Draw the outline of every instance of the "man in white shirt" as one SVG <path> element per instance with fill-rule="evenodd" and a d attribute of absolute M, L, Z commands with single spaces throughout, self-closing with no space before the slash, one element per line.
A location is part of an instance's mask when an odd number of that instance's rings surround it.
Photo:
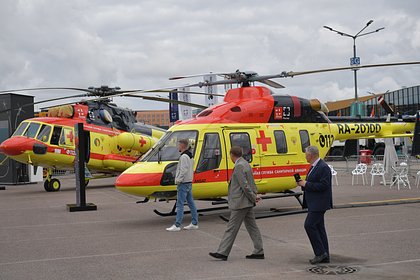
<path fill-rule="evenodd" d="M 191 224 L 183 228 L 189 230 L 198 229 L 198 215 L 197 211 L 192 194 L 192 188 L 194 161 L 193 156 L 189 148 L 189 143 L 187 139 L 182 139 L 178 141 L 178 147 L 181 154 L 176 170 L 175 183 L 177 186 L 177 196 L 176 207 L 177 207 L 175 224 L 165 230 L 173 232 L 181 230 L 181 226 L 184 214 L 184 205 L 186 199 L 190 209 L 192 220 Z"/>

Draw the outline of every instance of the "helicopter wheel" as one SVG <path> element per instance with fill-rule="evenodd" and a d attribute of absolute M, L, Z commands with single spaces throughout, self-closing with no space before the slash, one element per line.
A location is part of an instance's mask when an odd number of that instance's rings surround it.
<path fill-rule="evenodd" d="M 50 182 L 51 181 L 48 180 L 44 181 L 44 187 L 45 191 L 50 192 L 52 192 L 52 188 L 50 186 Z"/>
<path fill-rule="evenodd" d="M 48 192 L 55 192 L 60 190 L 61 184 L 59 180 L 57 179 L 53 179 L 49 180 L 46 180 L 44 183 L 44 189 Z"/>
<path fill-rule="evenodd" d="M 56 192 L 54 191 L 59 191 L 61 186 L 61 184 L 59 180 L 57 179 L 51 179 L 51 181 L 49 183 L 51 190 L 51 191 Z"/>

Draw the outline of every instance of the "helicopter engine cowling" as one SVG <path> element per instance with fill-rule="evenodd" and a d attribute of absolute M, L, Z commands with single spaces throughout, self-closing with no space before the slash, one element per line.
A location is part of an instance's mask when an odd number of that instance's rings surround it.
<path fill-rule="evenodd" d="M 154 139 L 148 136 L 135 134 L 133 133 L 125 132 L 123 133 L 122 133 L 117 136 L 118 146 L 119 146 L 124 149 L 129 150 L 135 150 L 144 153 L 150 149 L 154 143 Z"/>

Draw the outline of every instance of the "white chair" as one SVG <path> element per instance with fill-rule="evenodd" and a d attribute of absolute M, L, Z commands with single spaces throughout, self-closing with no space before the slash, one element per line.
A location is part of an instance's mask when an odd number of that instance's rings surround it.
<path fill-rule="evenodd" d="M 368 180 L 365 178 L 366 174 L 367 168 L 367 164 L 362 163 L 358 163 L 360 164 L 357 164 L 355 169 L 352 172 L 352 185 L 354 185 L 354 176 L 356 176 L 356 183 L 358 183 L 358 176 L 361 176 L 362 178 L 363 185 L 365 185 L 365 179 Z"/>
<path fill-rule="evenodd" d="M 416 177 L 416 188 L 418 188 L 420 183 L 420 171 L 418 171 Z"/>
<path fill-rule="evenodd" d="M 374 176 L 380 176 L 382 177 L 382 181 L 385 186 L 386 186 L 385 173 L 384 165 L 381 163 L 376 163 L 372 165 L 372 168 L 370 172 L 371 176 L 371 186 L 373 186 L 374 182 Z"/>
<path fill-rule="evenodd" d="M 393 168 L 395 172 L 394 177 L 394 179 L 391 185 L 390 184 L 390 189 L 397 182 L 398 190 L 400 190 L 400 183 L 402 183 L 405 188 L 408 184 L 408 188 L 411 189 L 411 188 L 408 176 L 409 169 L 407 163 L 403 162 L 399 165 L 401 166 L 395 167 Z"/>
<path fill-rule="evenodd" d="M 333 177 L 335 178 L 336 184 L 338 186 L 337 172 L 333 167 L 332 165 L 328 165 L 330 168 L 332 176 Z"/>

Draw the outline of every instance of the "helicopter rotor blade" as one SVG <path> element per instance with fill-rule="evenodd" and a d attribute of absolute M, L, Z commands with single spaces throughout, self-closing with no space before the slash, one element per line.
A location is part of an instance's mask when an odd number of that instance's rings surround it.
<path fill-rule="evenodd" d="M 191 91 L 185 91 L 177 90 L 178 93 L 185 93 L 195 95 L 206 95 L 204 96 L 210 95 L 215 96 L 224 97 L 224 95 L 215 93 L 210 93 L 197 92 Z M 169 93 L 173 91 L 174 90 L 157 90 L 153 91 L 149 91 L 145 92 L 147 93 L 151 92 L 149 93 L 162 92 Z"/>
<path fill-rule="evenodd" d="M 23 108 L 28 107 L 39 104 L 44 103 L 66 99 L 75 98 L 84 97 L 87 95 L 83 94 L 79 94 L 81 95 L 76 95 L 64 97 L 55 98 L 46 100 L 43 100 L 31 103 L 25 104 L 21 106 L 18 108 L 11 108 L 4 110 L 0 110 L 0 113 L 2 113 L 14 110 L 20 110 Z M 73 104 L 75 102 L 73 102 L 69 104 Z M 55 105 L 51 107 L 54 107 L 58 105 Z"/>
<path fill-rule="evenodd" d="M 223 72 L 216 73 L 210 72 L 208 73 L 198 74 L 186 75 L 182 76 L 178 76 L 170 77 L 169 80 L 174 80 L 185 79 L 189 78 L 202 77 L 210 75 L 215 75 L 222 76 L 231 75 L 231 73 L 221 73 Z"/>
<path fill-rule="evenodd" d="M 355 66 L 343 67 L 331 68 L 314 70 L 297 72 L 290 71 L 288 72 L 284 72 L 281 74 L 278 74 L 283 77 L 291 77 L 310 74 L 328 72 L 338 71 L 345 70 L 351 70 L 364 68 L 385 67 L 395 66 L 406 65 L 413 65 L 420 64 L 420 61 L 413 61 L 411 62 L 400 62 L 394 63 L 376 64 L 372 64 Z"/>
<path fill-rule="evenodd" d="M 207 106 L 204 106 L 199 104 L 188 102 L 183 101 L 179 100 L 173 100 L 168 98 L 156 97 L 152 96 L 136 95 L 125 95 L 128 97 L 143 98 L 141 99 L 156 101 L 170 103 L 187 106 L 203 109 L 207 108 Z"/>
<path fill-rule="evenodd" d="M 68 90 L 81 91 L 89 93 L 93 93 L 93 91 L 88 89 L 79 88 L 73 87 L 37 87 L 35 88 L 31 88 L 17 89 L 5 90 L 1 90 L 0 93 L 18 92 L 29 91 L 52 90 Z"/>
<path fill-rule="evenodd" d="M 260 82 L 264 84 L 268 85 L 274 88 L 284 88 L 286 87 L 274 81 L 267 79 L 263 79 L 265 80 L 258 80 L 258 82 Z"/>

